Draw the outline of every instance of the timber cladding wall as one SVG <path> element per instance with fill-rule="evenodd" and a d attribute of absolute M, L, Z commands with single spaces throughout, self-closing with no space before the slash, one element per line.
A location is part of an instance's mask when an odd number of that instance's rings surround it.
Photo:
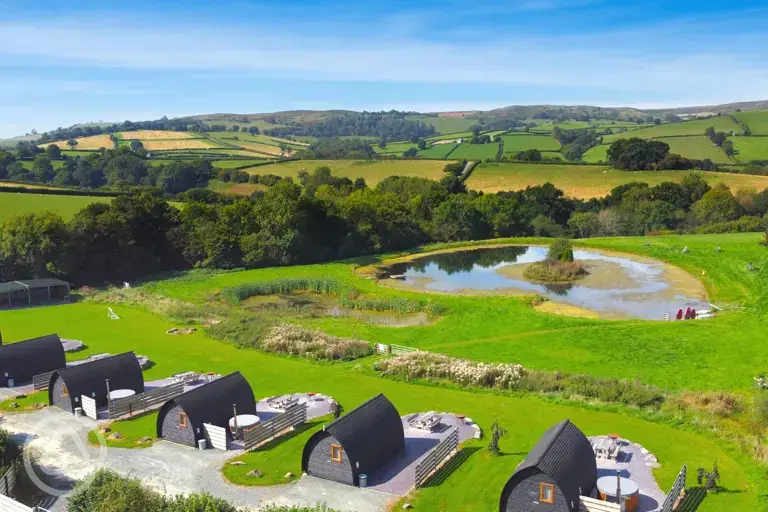
<path fill-rule="evenodd" d="M 535 470 L 533 470 L 530 475 L 518 482 L 509 494 L 505 506 L 504 512 L 538 511 L 536 510 L 551 512 L 569 512 L 572 510 L 563 493 L 551 478 L 546 475 Z M 554 504 L 540 502 L 540 485 L 542 483 L 554 485 L 555 495 Z"/>
<path fill-rule="evenodd" d="M 162 438 L 169 441 L 180 444 L 194 447 L 196 443 L 196 435 L 187 417 L 184 424 L 184 418 L 180 417 L 180 414 L 186 415 L 180 405 L 176 405 L 170 408 L 163 418 L 162 423 Z M 202 437 L 203 433 L 201 430 L 197 437 Z"/>
<path fill-rule="evenodd" d="M 345 451 L 341 448 L 341 461 L 333 461 L 331 455 L 331 445 L 341 446 L 339 441 L 328 433 L 325 432 L 320 435 L 312 439 L 312 445 L 308 446 L 309 454 L 305 470 L 310 475 L 329 480 L 350 485 L 356 485 L 351 459 Z"/>

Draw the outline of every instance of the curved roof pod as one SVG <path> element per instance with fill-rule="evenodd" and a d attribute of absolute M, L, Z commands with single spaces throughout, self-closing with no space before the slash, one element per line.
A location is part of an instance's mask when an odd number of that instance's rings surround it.
<path fill-rule="evenodd" d="M 570 420 L 566 419 L 547 430 L 507 482 L 502 492 L 499 511 L 506 512 L 509 495 L 517 484 L 526 478 L 537 473 L 544 473 L 554 482 L 566 498 L 568 509 L 572 512 L 579 512 L 580 496 L 590 493 L 596 484 L 597 476 L 597 469 L 594 451 L 589 440 Z"/>
<path fill-rule="evenodd" d="M 14 379 L 15 384 L 32 380 L 35 375 L 41 374 L 65 368 L 67 363 L 62 343 L 57 333 L 1 346 L 0 348 L 0 385 L 7 385 L 7 379 Z"/>
<path fill-rule="evenodd" d="M 162 437 L 162 426 L 165 415 L 177 405 L 183 409 L 187 416 L 195 434 L 195 441 L 204 438 L 203 423 L 224 427 L 228 427 L 229 419 L 233 417 L 233 404 L 237 406 L 237 414 L 256 414 L 256 402 L 252 388 L 242 374 L 238 371 L 205 384 L 180 395 L 168 401 L 162 406 L 158 415 L 156 426 L 157 437 Z"/>
<path fill-rule="evenodd" d="M 124 389 L 130 389 L 139 394 L 144 392 L 144 383 L 142 371 L 138 360 L 132 351 L 80 364 L 56 371 L 52 374 L 49 386 L 49 404 L 54 405 L 53 396 L 54 386 L 57 379 L 61 379 L 66 386 L 73 409 L 78 406 L 80 396 L 84 395 L 95 399 L 97 407 L 107 404 L 107 390 L 105 381 L 109 378 L 111 390 Z"/>
<path fill-rule="evenodd" d="M 382 394 L 378 394 L 355 409 L 327 425 L 324 429 L 315 433 L 305 445 L 302 456 L 302 470 L 307 471 L 309 459 L 312 450 L 322 437 L 333 436 L 343 448 L 352 464 L 354 483 L 357 484 L 359 474 L 372 472 L 386 464 L 405 450 L 405 439 L 402 421 L 396 407 Z"/>

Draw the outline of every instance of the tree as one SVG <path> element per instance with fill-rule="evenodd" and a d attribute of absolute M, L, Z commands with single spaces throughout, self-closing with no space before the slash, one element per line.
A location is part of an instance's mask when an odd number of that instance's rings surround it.
<path fill-rule="evenodd" d="M 620 139 L 612 143 L 607 150 L 607 155 L 609 163 L 618 169 L 629 170 L 644 170 L 653 169 L 655 165 L 667 156 L 669 152 L 669 146 L 663 142 L 655 140 L 646 140 L 638 138 L 631 138 L 627 139 Z"/>
<path fill-rule="evenodd" d="M 412 158 L 417 156 L 418 152 L 419 151 L 415 148 L 411 147 L 412 148 L 408 148 L 403 154 L 403 158 Z"/>
<path fill-rule="evenodd" d="M 130 142 L 130 147 L 131 151 L 135 152 L 139 150 L 141 148 L 143 148 L 143 144 L 139 139 L 135 139 Z"/>
<path fill-rule="evenodd" d="M 47 183 L 53 180 L 55 173 L 50 160 L 46 156 L 40 155 L 33 160 L 32 173 L 35 180 L 41 183 Z"/>
<path fill-rule="evenodd" d="M 48 277 L 59 274 L 59 259 L 69 238 L 65 223 L 58 215 L 43 211 L 43 212 L 13 217 L 0 226 L 0 281 L 10 281 L 21 277 L 28 278 L 39 278 Z"/>
<path fill-rule="evenodd" d="M 731 193 L 727 186 L 723 184 L 718 184 L 717 186 L 705 194 L 701 199 L 693 205 L 691 212 L 692 216 L 699 225 L 724 222 L 735 220 L 743 215 L 743 209 Z"/>
<path fill-rule="evenodd" d="M 719 482 L 721 478 L 718 467 L 717 462 L 714 462 L 712 472 L 708 471 L 701 467 L 698 468 L 697 473 L 697 485 L 704 485 L 707 492 L 711 491 L 716 493 L 719 492 Z"/>
<path fill-rule="evenodd" d="M 46 147 L 45 152 L 48 159 L 52 160 L 56 160 L 61 159 L 62 155 L 59 146 L 55 144 L 51 144 Z"/>
<path fill-rule="evenodd" d="M 253 135 L 258 135 L 260 132 L 259 128 L 256 126 L 251 126 L 249 127 L 248 128 L 248 133 L 249 133 Z"/>
<path fill-rule="evenodd" d="M 417 141 L 417 146 L 419 150 L 423 150 L 426 149 L 427 146 L 427 142 L 423 139 L 419 139 L 418 143 Z"/>
<path fill-rule="evenodd" d="M 568 239 L 560 238 L 553 241 L 550 245 L 547 253 L 546 260 L 552 262 L 574 262 L 573 245 Z"/>
<path fill-rule="evenodd" d="M 708 138 L 712 139 L 715 135 L 716 131 L 715 131 L 714 127 L 710 126 L 705 130 L 705 134 Z"/>
<path fill-rule="evenodd" d="M 387 142 L 385 138 L 381 138 L 379 141 L 378 146 L 381 149 L 385 149 L 387 145 Z"/>
<path fill-rule="evenodd" d="M 588 212 L 574 212 L 568 222 L 568 227 L 580 238 L 588 238 L 595 235 L 599 232 L 600 226 L 599 217 L 598 213 Z"/>
<path fill-rule="evenodd" d="M 66 143 L 70 150 L 74 150 L 79 144 L 77 140 L 73 139 L 71 139 L 66 142 Z"/>
<path fill-rule="evenodd" d="M 331 405 L 331 412 L 333 416 L 334 419 L 337 419 L 342 415 L 343 411 L 343 407 L 338 401 L 334 400 Z"/>
<path fill-rule="evenodd" d="M 449 163 L 444 166 L 443 171 L 447 174 L 453 176 L 459 176 L 462 174 L 467 162 L 466 163 L 466 159 L 461 161 L 457 161 Z"/>
<path fill-rule="evenodd" d="M 721 147 L 725 153 L 729 156 L 732 156 L 734 153 L 734 149 L 733 142 L 729 140 L 725 140 L 722 144 Z"/>
<path fill-rule="evenodd" d="M 503 436 L 507 434 L 507 430 L 500 426 L 497 420 L 494 420 L 491 427 L 491 438 L 488 446 L 488 450 L 495 456 L 501 455 L 500 444 L 500 440 Z"/>

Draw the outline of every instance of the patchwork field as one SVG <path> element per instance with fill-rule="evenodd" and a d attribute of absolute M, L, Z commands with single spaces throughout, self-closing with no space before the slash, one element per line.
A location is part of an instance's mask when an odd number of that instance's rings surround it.
<path fill-rule="evenodd" d="M 414 116 L 407 116 L 406 120 L 421 121 L 434 126 L 437 132 L 442 134 L 460 132 L 464 131 L 477 124 L 477 120 L 463 117 L 435 116 L 418 115 Z"/>
<path fill-rule="evenodd" d="M 200 138 L 198 139 L 179 139 L 175 140 L 163 139 L 154 139 L 142 140 L 142 143 L 145 149 L 149 151 L 164 151 L 187 150 L 202 149 L 217 148 L 216 144 L 207 139 Z"/>
<path fill-rule="evenodd" d="M 81 150 L 97 150 L 103 148 L 110 149 L 114 147 L 114 144 L 107 134 L 103 134 L 73 139 L 78 142 L 76 149 Z M 57 145 L 61 150 L 69 147 L 66 140 L 62 140 L 38 145 L 41 147 L 46 147 L 53 144 Z"/>
<path fill-rule="evenodd" d="M 462 132 L 457 132 L 442 134 L 424 139 L 429 142 L 433 141 L 446 140 L 456 140 L 473 136 L 473 132 L 466 131 Z"/>
<path fill-rule="evenodd" d="M 505 190 L 521 190 L 528 186 L 550 182 L 564 191 L 566 195 L 577 198 L 587 198 L 603 196 L 616 186 L 634 181 L 646 182 L 652 186 L 665 181 L 680 182 L 688 171 L 622 171 L 607 167 L 580 165 L 563 165 L 506 163 L 484 163 L 477 166 L 466 183 L 469 188 L 490 192 Z M 742 187 L 754 187 L 760 190 L 768 188 L 768 177 L 760 176 L 706 172 L 701 175 L 711 184 L 724 183 L 735 190 Z"/>
<path fill-rule="evenodd" d="M 588 163 L 592 163 L 607 162 L 607 151 L 610 146 L 605 144 L 593 147 L 586 151 L 582 156 L 583 161 Z"/>
<path fill-rule="evenodd" d="M 482 160 L 488 158 L 495 159 L 499 152 L 499 143 L 475 144 L 462 143 L 454 151 L 450 153 L 450 158 L 460 160 L 464 159 L 471 160 Z"/>
<path fill-rule="evenodd" d="M 711 126 L 717 131 L 722 131 L 728 133 L 735 131 L 740 132 L 740 127 L 727 116 L 717 116 L 706 119 L 699 119 L 665 124 L 618 134 L 607 135 L 603 137 L 603 143 L 608 144 L 623 137 L 624 138 L 636 137 L 641 138 L 656 138 L 676 136 L 681 136 L 704 135 L 707 128 Z"/>
<path fill-rule="evenodd" d="M 425 149 L 418 152 L 418 156 L 423 158 L 434 159 L 443 159 L 451 155 L 455 148 L 457 148 L 459 145 L 455 143 L 450 143 L 448 144 L 435 144 Z"/>
<path fill-rule="evenodd" d="M 768 110 L 764 110 L 760 111 L 752 111 L 736 113 L 733 114 L 735 118 L 744 122 L 750 129 L 753 135 L 768 135 Z"/>
<path fill-rule="evenodd" d="M 411 148 L 417 148 L 416 144 L 408 142 L 395 142 L 391 143 L 387 143 L 385 148 L 382 148 L 377 144 L 372 145 L 372 147 L 376 153 L 382 154 L 386 154 L 401 155 L 406 151 Z"/>
<path fill-rule="evenodd" d="M 369 186 L 373 186 L 380 181 L 390 176 L 411 176 L 438 179 L 444 177 L 443 168 L 446 162 L 425 160 L 391 160 L 369 161 L 341 160 L 302 160 L 285 162 L 245 169 L 249 174 L 271 174 L 295 178 L 299 171 L 313 172 L 317 167 L 326 166 L 330 167 L 335 176 L 347 177 L 353 180 L 358 177 L 364 178 Z"/>
<path fill-rule="evenodd" d="M 501 137 L 504 145 L 504 153 L 515 153 L 529 149 L 537 149 L 541 151 L 559 151 L 560 145 L 558 141 L 554 139 L 549 135 L 534 135 L 521 133 L 514 135 L 505 135 Z"/>
<path fill-rule="evenodd" d="M 128 131 L 114 134 L 119 139 L 132 140 L 136 139 L 144 141 L 149 140 L 176 139 L 193 138 L 199 138 L 201 135 L 191 132 L 163 130 L 137 130 L 135 131 Z"/>
<path fill-rule="evenodd" d="M 69 220 L 81 209 L 94 202 L 108 203 L 113 199 L 109 197 L 75 196 L 44 194 L 35 194 L 4 192 L 0 192 L 0 221 L 4 221 L 11 217 L 21 214 L 39 213 L 43 211 L 49 211 L 61 215 L 65 220 Z M 8 186 L 4 182 L 2 186 Z"/>
<path fill-rule="evenodd" d="M 734 145 L 736 151 L 734 158 L 740 162 L 747 163 L 756 160 L 764 161 L 768 159 L 768 137 L 758 137 L 754 136 L 750 137 L 740 136 L 730 138 Z"/>
<path fill-rule="evenodd" d="M 675 153 L 687 158 L 703 160 L 707 158 L 717 163 L 725 163 L 730 161 L 725 152 L 716 146 L 704 135 L 699 136 L 681 137 L 671 137 L 655 139 L 663 142 L 669 145 L 671 153 Z"/>

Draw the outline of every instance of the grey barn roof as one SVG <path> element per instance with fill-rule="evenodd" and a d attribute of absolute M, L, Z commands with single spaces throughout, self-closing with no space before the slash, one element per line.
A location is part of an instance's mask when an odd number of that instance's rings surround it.
<path fill-rule="evenodd" d="M 33 280 L 13 281 L 0 283 L 0 293 L 5 293 L 24 290 L 31 288 L 41 288 L 57 286 L 69 286 L 68 282 L 52 278 L 50 279 L 41 279 Z"/>
<path fill-rule="evenodd" d="M 140 364 L 133 351 L 116 355 L 76 365 L 54 372 L 51 377 L 49 388 L 49 403 L 53 406 L 53 390 L 56 379 L 61 378 L 66 386 L 74 408 L 80 405 L 74 400 L 82 395 L 92 397 L 94 393 L 97 406 L 107 404 L 106 379 L 110 379 L 110 390 L 125 389 L 132 389 L 138 394 L 144 392 L 144 382 Z"/>
<path fill-rule="evenodd" d="M 347 453 L 352 464 L 353 471 L 356 475 L 372 471 L 386 464 L 405 449 L 404 431 L 400 416 L 394 405 L 382 394 L 378 394 L 355 409 L 327 425 L 324 431 L 336 438 Z M 322 431 L 315 434 L 322 434 Z"/>
<path fill-rule="evenodd" d="M 588 439 L 570 420 L 566 419 L 548 429 L 516 470 L 505 486 L 501 496 L 500 510 L 505 510 L 507 498 L 516 483 L 537 470 L 545 474 L 554 481 L 566 498 L 571 511 L 579 512 L 579 496 L 590 493 L 596 484 L 597 470 L 594 451 Z"/>
<path fill-rule="evenodd" d="M 65 353 L 60 338 L 57 333 L 0 346 L 0 382 L 6 386 L 8 378 L 14 379 L 16 384 L 31 380 L 34 375 L 45 373 L 66 367 Z"/>
<path fill-rule="evenodd" d="M 167 412 L 177 405 L 181 406 L 195 432 L 195 438 L 202 438 L 202 424 L 206 423 L 223 427 L 228 427 L 229 419 L 233 417 L 233 404 L 237 405 L 237 414 L 256 414 L 256 403 L 253 391 L 249 384 L 242 374 L 238 371 L 193 389 L 170 400 L 163 405 L 158 416 L 156 429 L 158 437 L 162 437 L 162 427 L 163 419 Z M 201 431 L 200 435 L 196 432 L 199 427 Z"/>

